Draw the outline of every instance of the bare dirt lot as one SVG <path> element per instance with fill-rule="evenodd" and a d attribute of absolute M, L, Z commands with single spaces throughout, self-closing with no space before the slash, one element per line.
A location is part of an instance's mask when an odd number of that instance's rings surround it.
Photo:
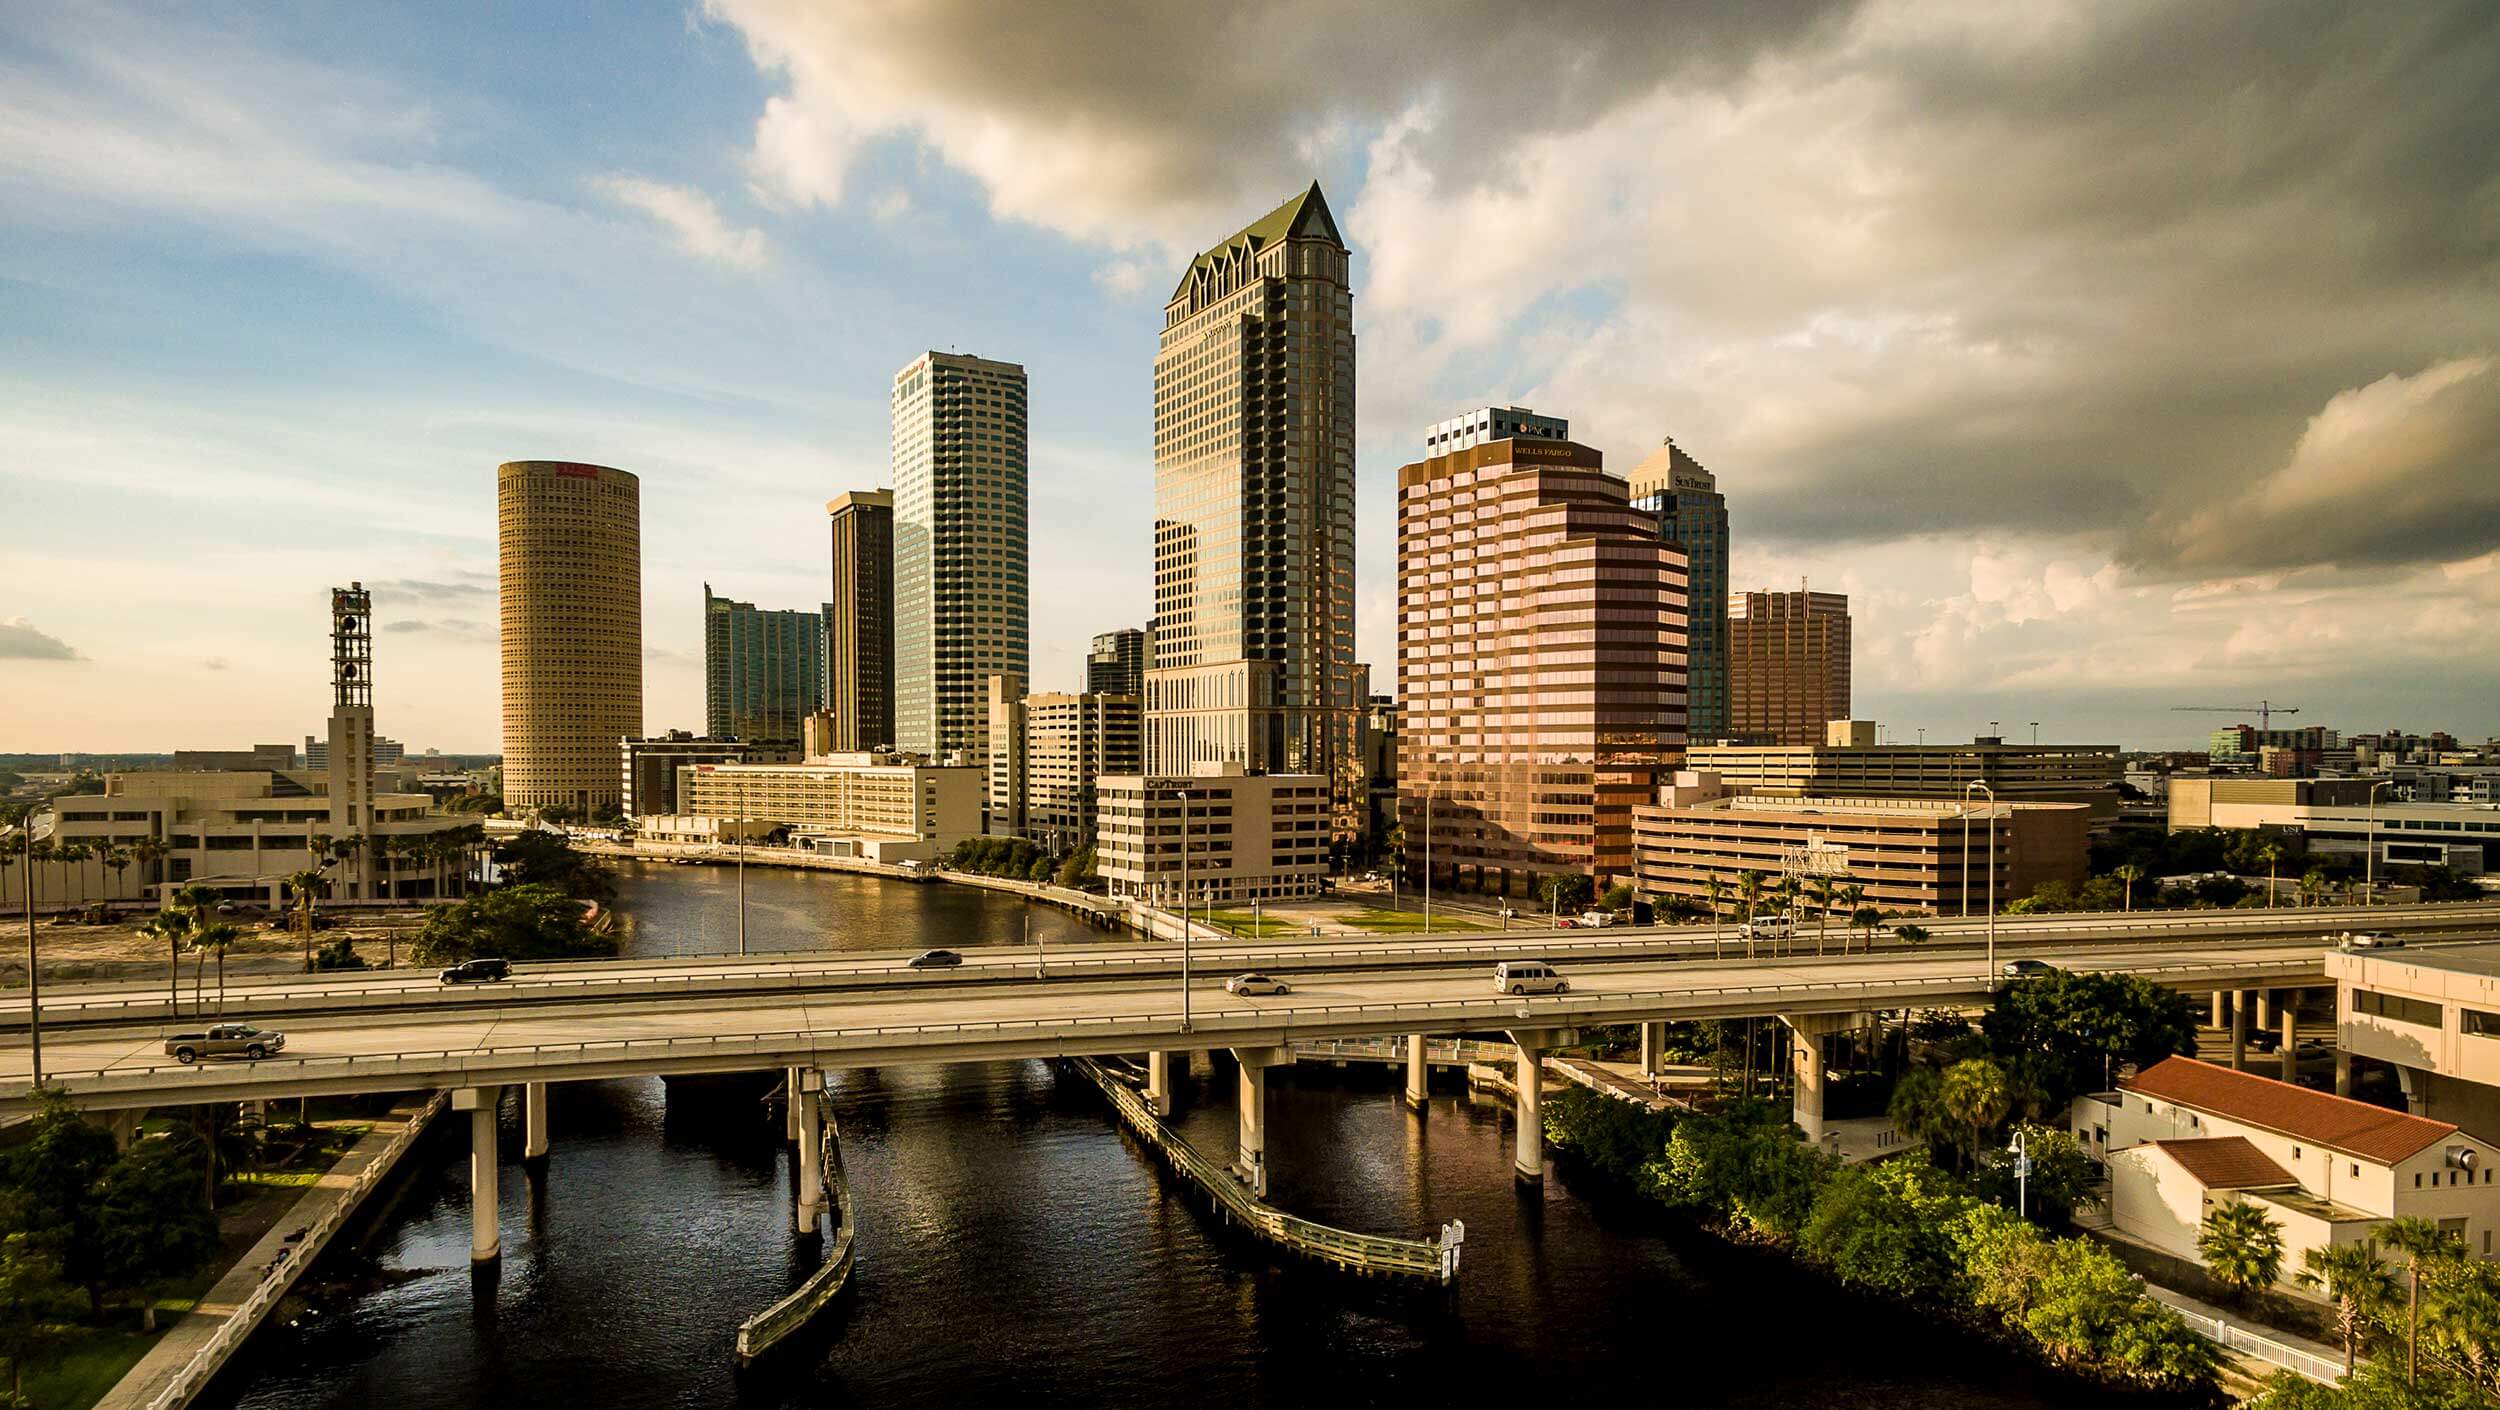
<path fill-rule="evenodd" d="M 106 925 L 56 923 L 52 918 L 38 917 L 35 936 L 45 982 L 148 980 L 166 976 L 169 957 L 164 945 L 141 931 L 147 916 L 133 914 Z M 313 943 L 325 948 L 344 936 L 369 967 L 382 968 L 396 948 L 399 965 L 408 965 L 407 945 L 424 921 L 422 906 L 386 910 L 324 913 Z M 271 929 L 276 917 L 229 916 L 244 934 L 225 954 L 227 976 L 303 973 L 305 966 L 304 938 L 290 929 Z M 0 990 L 26 985 L 25 932 L 22 917 L 0 918 Z M 181 959 L 183 983 L 190 984 L 200 956 L 187 950 Z M 212 978 L 217 963 L 211 955 L 207 967 Z"/>

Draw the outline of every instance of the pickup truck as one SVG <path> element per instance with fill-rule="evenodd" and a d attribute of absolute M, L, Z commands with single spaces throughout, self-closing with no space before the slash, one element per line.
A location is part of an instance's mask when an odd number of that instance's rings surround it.
<path fill-rule="evenodd" d="M 238 1057 L 250 1060 L 258 1060 L 282 1049 L 287 1041 L 283 1033 L 237 1023 L 215 1025 L 202 1032 L 174 1034 L 164 1041 L 164 1051 L 184 1064 L 194 1063 L 205 1057 Z"/>

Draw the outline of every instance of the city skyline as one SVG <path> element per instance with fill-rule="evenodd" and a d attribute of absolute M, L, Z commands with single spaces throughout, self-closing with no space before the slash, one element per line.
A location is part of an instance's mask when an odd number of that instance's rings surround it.
<path fill-rule="evenodd" d="M 1358 433 L 1357 657 L 1379 672 L 1392 653 L 1389 479 L 1426 428 L 1473 405 L 1550 405 L 1621 466 L 1673 436 L 1716 473 L 1732 507 L 1732 590 L 1828 585 L 1857 612 L 1858 713 L 1941 740 L 2039 718 L 2045 737 L 2188 747 L 2215 723 L 2168 707 L 2289 698 L 2322 723 L 2494 733 L 2500 671 L 2475 647 L 2500 599 L 2500 333 L 2472 211 L 2474 95 L 2493 41 L 2434 5 L 2305 25 L 2219 8 L 2026 29 L 1987 15 L 1951 32 L 1884 4 L 1802 19 L 1692 14 L 1670 31 L 1558 21 L 1538 41 L 1591 64 L 1572 96 L 1484 118 L 1436 97 L 1482 73 L 1499 46 L 1382 17 L 1321 62 L 1291 38 L 1243 92 L 1253 120 L 1212 126 L 1173 91 L 1108 83 L 1088 64 L 983 89 L 895 44 L 872 104 L 848 87 L 839 47 L 774 7 L 721 0 L 693 14 L 654 6 L 582 35 L 515 25 L 492 45 L 403 19 L 192 22 L 95 7 L 12 19 L 0 175 L 22 335 L 1 364 L 17 456 L 0 476 L 21 525 L 0 560 L 0 748 L 106 751 L 220 746 L 298 734 L 324 683 L 286 644 L 319 627 L 323 584 L 362 579 L 409 688 L 379 727 L 422 748 L 496 747 L 492 467 L 531 455 L 616 465 L 644 482 L 645 733 L 701 721 L 701 627 L 681 605 L 707 572 L 761 601 L 821 600 L 823 500 L 884 481 L 883 378 L 918 348 L 999 349 L 1033 372 L 1034 690 L 1074 689 L 1091 636 L 1149 612 L 1151 404 L 1140 377 L 1173 261 L 1316 175 L 1345 227 L 1367 365 Z M 683 72 L 642 112 L 586 101 L 592 74 Z M 2094 162 L 2102 139 L 2162 128 L 2167 173 Z M 1050 113 L 1087 114 L 1099 138 L 1052 159 Z M 330 525 L 315 541 L 268 537 L 265 525 L 311 511 Z M 1143 54 L 1173 53 L 1187 37 L 1158 17 L 1133 38 Z M 175 734 L 149 720 L 168 690 L 188 707 Z M 1040 27 L 1037 53 L 1082 35 Z"/>

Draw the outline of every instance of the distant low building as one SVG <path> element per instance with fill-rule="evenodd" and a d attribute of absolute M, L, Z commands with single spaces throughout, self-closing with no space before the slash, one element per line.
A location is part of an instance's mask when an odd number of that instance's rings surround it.
<path fill-rule="evenodd" d="M 1876 731 L 1869 721 L 1829 721 L 1822 744 L 1792 745 L 1695 744 L 1686 755 L 1691 768 L 1716 774 L 1731 792 L 1755 796 L 1905 798 L 1984 801 L 1970 786 L 1983 783 L 2002 802 L 2066 802 L 2086 805 L 2095 824 L 2114 820 L 2119 810 L 2120 749 L 2114 745 L 2021 745 L 1986 736 L 1968 743 L 1876 744 Z"/>
<path fill-rule="evenodd" d="M 1134 775 L 1142 768 L 1141 700 L 1134 694 L 1044 692 L 1018 695 L 1010 677 L 992 676 L 989 682 L 988 832 L 1028 838 L 1057 853 L 1085 845 L 1096 837 L 1096 781 L 1103 775 Z"/>
<path fill-rule="evenodd" d="M 680 768 L 678 786 L 680 813 L 789 829 L 793 840 L 818 851 L 885 862 L 936 860 L 981 832 L 985 778 L 981 766 L 932 766 L 917 756 L 864 752 L 824 756 L 795 763 L 699 764 Z M 654 832 L 684 831 L 678 824 L 663 821 Z"/>
<path fill-rule="evenodd" d="M 260 744 L 246 750 L 174 750 L 172 772 L 288 771 L 297 768 L 295 747 L 287 744 Z"/>
<path fill-rule="evenodd" d="M 2443 865 L 2471 875 L 2500 869 L 2500 807 L 2478 804 L 2391 801 L 2383 785 L 2372 803 L 2375 780 L 2174 776 L 2168 796 L 2168 825 L 2172 832 L 2199 828 L 2260 829 L 2300 834 L 2310 855 L 2365 859 L 2375 851 L 2377 868 L 2401 865 Z"/>
<path fill-rule="evenodd" d="M 677 783 L 679 769 L 691 765 L 747 762 L 753 747 L 743 741 L 694 735 L 684 730 L 671 730 L 657 737 L 619 741 L 623 810 L 628 816 L 669 815 L 681 812 Z"/>
<path fill-rule="evenodd" d="M 1112 894 L 1177 909 L 1185 895 L 1190 904 L 1233 904 L 1316 895 L 1322 888 L 1330 858 L 1331 780 L 1323 775 L 1249 775 L 1238 764 L 1201 764 L 1190 776 L 1105 776 L 1097 779 L 1097 865 Z"/>

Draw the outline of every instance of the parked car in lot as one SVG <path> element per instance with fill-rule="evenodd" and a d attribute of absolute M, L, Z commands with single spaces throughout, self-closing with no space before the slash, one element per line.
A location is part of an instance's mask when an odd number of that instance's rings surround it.
<path fill-rule="evenodd" d="M 2403 948 L 2405 943 L 2402 939 L 2391 934 L 2376 932 L 2348 932 L 2339 937 L 2338 948 L 2348 951 Z"/>
<path fill-rule="evenodd" d="M 1284 982 L 1271 976 L 1257 973 L 1244 973 L 1228 979 L 1225 984 L 1227 992 L 1238 995 L 1282 995 L 1290 992 L 1290 987 Z"/>
<path fill-rule="evenodd" d="M 1497 992 L 1510 995 L 1523 995 L 1535 993 L 1558 994 L 1569 991 L 1569 983 L 1548 963 L 1536 961 L 1506 961 L 1497 964 L 1494 975 Z"/>
<path fill-rule="evenodd" d="M 257 1060 L 283 1049 L 287 1040 L 283 1033 L 239 1023 L 213 1025 L 202 1032 L 178 1033 L 164 1039 L 164 1051 L 186 1065 L 211 1057 Z"/>
<path fill-rule="evenodd" d="M 498 982 L 509 978 L 511 971 L 510 961 L 500 958 L 473 958 L 443 969 L 438 974 L 439 983 L 448 984 Z"/>
<path fill-rule="evenodd" d="M 959 953 L 944 949 L 931 949 L 921 953 L 909 960 L 909 967 L 916 969 L 938 968 L 960 966 L 964 961 Z"/>
<path fill-rule="evenodd" d="M 2046 962 L 2034 959 L 2016 959 L 2005 962 L 2001 969 L 2002 978 L 2013 980 L 2041 977 L 2059 972 L 2057 967 Z"/>

